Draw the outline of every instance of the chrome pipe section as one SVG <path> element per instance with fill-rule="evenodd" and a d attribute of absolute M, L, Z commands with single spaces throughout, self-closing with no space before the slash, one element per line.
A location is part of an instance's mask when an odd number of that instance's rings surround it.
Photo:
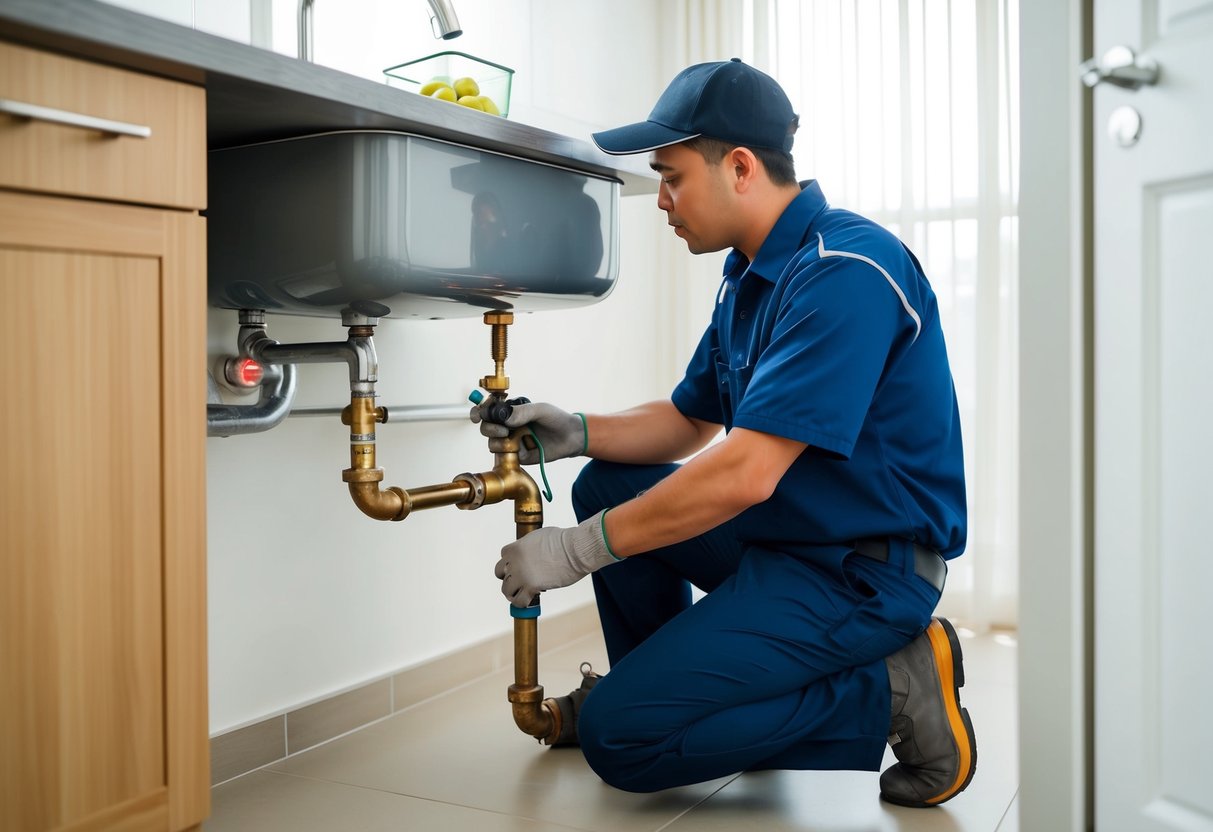
<path fill-rule="evenodd" d="M 313 62 L 314 47 L 313 26 L 312 22 L 313 14 L 314 0 L 300 0 L 298 8 L 298 58 L 309 62 Z"/>
<path fill-rule="evenodd" d="M 365 391 L 372 389 L 377 379 L 377 359 L 373 343 L 368 337 L 352 336 L 349 340 L 342 342 L 325 342 L 290 344 L 280 344 L 267 338 L 253 341 L 248 345 L 247 355 L 265 364 L 346 363 L 349 368 L 349 378 L 352 385 L 358 385 Z"/>
<path fill-rule="evenodd" d="M 268 431 L 280 424 L 290 411 L 296 390 L 296 371 L 292 365 L 277 366 L 269 365 L 264 368 L 264 374 L 260 385 L 258 402 L 249 405 L 207 404 L 207 436 L 229 436 Z"/>
<path fill-rule="evenodd" d="M 377 380 L 378 362 L 373 341 L 370 336 L 379 319 L 359 316 L 348 316 L 357 323 L 342 323 L 350 328 L 349 338 L 342 342 L 320 342 L 289 344 L 281 344 L 267 336 L 263 310 L 240 310 L 239 345 L 242 353 L 264 364 L 344 363 L 348 366 L 351 389 L 364 394 L 372 393 Z"/>
<path fill-rule="evenodd" d="M 385 416 L 382 423 L 405 423 L 439 421 L 464 421 L 468 419 L 469 405 L 465 404 L 440 404 L 389 406 L 380 406 L 380 410 L 384 411 Z M 342 415 L 344 407 L 307 407 L 293 408 L 290 413 L 290 417 L 329 417 Z"/>

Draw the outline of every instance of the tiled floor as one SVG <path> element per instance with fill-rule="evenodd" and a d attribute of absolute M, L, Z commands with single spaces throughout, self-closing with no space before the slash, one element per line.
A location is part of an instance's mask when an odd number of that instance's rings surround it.
<path fill-rule="evenodd" d="M 978 730 L 978 770 L 968 790 L 944 806 L 926 810 L 896 808 L 878 800 L 877 774 L 857 772 L 767 772 L 741 775 L 650 795 L 629 794 L 607 787 L 586 766 L 577 749 L 548 749 L 532 742 L 514 727 L 505 695 L 510 671 L 495 673 L 369 727 L 214 788 L 212 818 L 204 825 L 205 832 L 360 830 L 467 832 L 598 830 L 605 832 L 737 832 L 741 830 L 817 832 L 940 832 L 1017 832 L 1016 647 L 1006 635 L 964 639 L 966 685 L 961 694 Z M 596 635 L 541 656 L 540 677 L 549 694 L 563 694 L 578 684 L 577 666 L 583 659 L 605 668 L 605 649 Z"/>

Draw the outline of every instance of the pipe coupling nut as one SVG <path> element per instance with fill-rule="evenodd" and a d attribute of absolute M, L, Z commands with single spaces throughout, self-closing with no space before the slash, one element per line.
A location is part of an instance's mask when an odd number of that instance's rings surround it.
<path fill-rule="evenodd" d="M 514 704 L 535 704 L 544 702 L 544 688 L 540 685 L 525 685 L 513 684 L 508 687 L 507 694 L 508 701 Z"/>
<path fill-rule="evenodd" d="M 482 506 L 486 498 L 486 487 L 483 478 L 477 475 L 465 472 L 455 476 L 451 482 L 462 482 L 468 484 L 471 490 L 471 498 L 464 502 L 456 503 L 456 508 L 466 510 L 473 510 Z"/>
<path fill-rule="evenodd" d="M 384 469 L 378 468 L 361 469 L 351 468 L 342 470 L 342 480 L 348 483 L 371 482 L 381 482 L 384 478 Z"/>

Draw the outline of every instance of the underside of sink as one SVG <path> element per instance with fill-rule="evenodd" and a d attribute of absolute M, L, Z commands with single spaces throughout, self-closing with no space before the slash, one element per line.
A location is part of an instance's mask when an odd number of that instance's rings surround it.
<path fill-rule="evenodd" d="M 536 311 L 588 305 L 604 298 L 614 286 L 618 269 L 618 182 L 589 174 L 408 134 L 380 131 L 343 131 L 214 151 L 209 155 L 208 251 L 210 304 L 221 308 L 263 309 L 270 313 L 335 317 L 345 308 L 374 310 L 376 317 L 449 318 L 481 315 L 486 310 Z"/>

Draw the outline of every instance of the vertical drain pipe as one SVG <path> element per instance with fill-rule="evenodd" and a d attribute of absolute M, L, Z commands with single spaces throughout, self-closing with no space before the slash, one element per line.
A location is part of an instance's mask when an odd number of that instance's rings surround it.
<path fill-rule="evenodd" d="M 511 703 L 515 721 L 520 729 L 548 746 L 554 744 L 561 733 L 562 720 L 559 707 L 553 699 L 544 699 L 544 689 L 538 682 L 538 647 L 537 620 L 541 611 L 537 595 L 528 608 L 508 607 L 514 622 L 514 659 L 515 681 L 508 689 L 508 699 Z M 542 527 L 542 505 L 537 484 L 522 468 L 519 459 L 520 441 L 526 429 L 518 429 L 506 438 L 489 440 L 489 449 L 495 453 L 494 473 L 503 473 L 511 484 L 505 492 L 515 503 L 516 539 Z M 513 311 L 493 310 L 484 313 L 483 320 L 491 329 L 491 356 L 494 362 L 494 375 L 481 378 L 480 385 L 494 397 L 504 401 L 509 385 L 504 366 L 508 351 L 508 326 L 514 322 Z"/>
<path fill-rule="evenodd" d="M 544 699 L 544 688 L 538 683 L 538 618 L 542 610 L 538 595 L 527 608 L 508 606 L 514 625 L 514 683 L 508 688 L 508 697 L 517 726 L 543 744 L 552 745 L 560 735 L 562 719 L 559 708 L 553 699 Z M 502 451 L 497 454 L 498 463 L 494 468 L 516 471 L 515 485 L 509 490 L 514 501 L 514 515 L 518 539 L 542 527 L 543 519 L 539 489 L 533 479 L 521 469 L 518 456 L 521 431 L 505 439 L 490 441 L 490 447 L 499 442 Z"/>

